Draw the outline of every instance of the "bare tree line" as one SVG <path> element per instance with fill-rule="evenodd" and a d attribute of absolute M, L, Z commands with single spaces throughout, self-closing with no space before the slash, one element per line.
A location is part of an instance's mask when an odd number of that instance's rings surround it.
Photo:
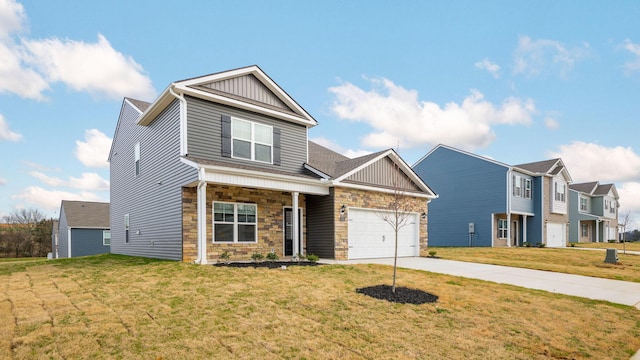
<path fill-rule="evenodd" d="M 44 215 L 37 209 L 30 208 L 17 210 L 2 218 L 3 222 L 0 225 L 0 256 L 5 257 L 45 257 L 51 250 L 51 239 L 53 223 L 53 219 L 46 219 Z"/>

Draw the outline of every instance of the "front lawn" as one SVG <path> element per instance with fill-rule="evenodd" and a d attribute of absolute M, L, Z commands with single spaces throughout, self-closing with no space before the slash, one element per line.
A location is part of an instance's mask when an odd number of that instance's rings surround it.
<path fill-rule="evenodd" d="M 0 264 L 0 358 L 7 359 L 210 359 L 221 358 L 250 359 L 552 359 L 628 359 L 640 346 L 640 310 L 630 307 L 470 279 L 399 268 L 398 285 L 427 291 L 439 297 L 436 303 L 419 305 L 396 304 L 357 293 L 358 288 L 390 283 L 392 268 L 380 265 L 289 267 L 285 269 L 213 267 L 111 255 L 102 255 L 80 259 L 55 260 L 44 263 Z"/>
<path fill-rule="evenodd" d="M 521 247 L 503 248 L 477 247 L 473 248 L 465 247 L 431 247 L 429 251 L 436 251 L 438 257 L 445 259 L 527 268 L 612 279 L 636 282 L 640 282 L 640 255 L 624 254 L 618 250 L 619 264 L 604 263 L 605 251 L 597 251 L 583 250 L 568 248 L 531 248 Z"/>
<path fill-rule="evenodd" d="M 605 249 L 610 248 L 615 248 L 619 250 L 620 253 L 624 248 L 628 251 L 636 251 L 640 252 L 640 242 L 611 243 L 605 242 L 606 243 L 598 242 L 600 243 L 595 243 L 576 243 L 575 245 L 576 247 L 589 248 Z"/>

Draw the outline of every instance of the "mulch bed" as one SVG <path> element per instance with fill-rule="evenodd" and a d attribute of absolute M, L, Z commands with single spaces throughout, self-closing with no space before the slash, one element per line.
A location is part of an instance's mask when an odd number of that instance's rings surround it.
<path fill-rule="evenodd" d="M 259 268 L 282 268 L 282 266 L 317 266 L 324 265 L 316 262 L 304 261 L 262 261 L 260 262 L 239 262 L 217 263 L 212 266 L 221 267 L 225 267 L 246 268 L 250 267 Z"/>
<path fill-rule="evenodd" d="M 405 287 L 396 287 L 395 293 L 392 292 L 392 287 L 388 285 L 377 285 L 368 287 L 356 289 L 356 292 L 378 299 L 396 303 L 409 304 L 413 304 L 418 305 L 428 303 L 433 303 L 438 300 L 438 296 L 429 293 L 421 290 L 407 288 Z"/>

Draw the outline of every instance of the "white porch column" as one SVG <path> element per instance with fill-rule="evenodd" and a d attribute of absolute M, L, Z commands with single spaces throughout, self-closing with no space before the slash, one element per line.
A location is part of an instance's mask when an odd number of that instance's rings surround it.
<path fill-rule="evenodd" d="M 522 224 L 523 232 L 522 230 L 523 235 L 521 245 L 528 241 L 527 238 L 527 215 L 523 215 L 523 226 Z"/>
<path fill-rule="evenodd" d="M 595 222 L 595 230 L 596 238 L 596 242 L 600 242 L 599 237 L 599 222 L 597 219 Z"/>
<path fill-rule="evenodd" d="M 512 238 L 511 236 L 512 230 L 511 217 L 511 213 L 507 213 L 507 225 L 508 223 L 507 230 L 507 247 L 511 247 L 511 242 Z"/>
<path fill-rule="evenodd" d="M 206 229 L 206 214 L 207 208 L 206 197 L 207 199 L 206 193 L 207 183 L 203 181 L 198 184 L 197 190 L 197 214 L 198 242 L 198 259 L 200 260 L 200 264 L 207 264 L 207 253 L 206 246 L 207 248 Z"/>
<path fill-rule="evenodd" d="M 302 250 L 299 245 L 299 223 L 298 206 L 299 192 L 292 192 L 292 224 L 291 231 L 292 229 L 293 252 L 294 256 L 298 254 L 303 255 Z"/>

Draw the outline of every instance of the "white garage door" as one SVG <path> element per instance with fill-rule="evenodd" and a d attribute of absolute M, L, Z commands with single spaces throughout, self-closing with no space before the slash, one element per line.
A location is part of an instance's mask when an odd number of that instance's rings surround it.
<path fill-rule="evenodd" d="M 381 219 L 374 210 L 354 209 L 349 209 L 348 214 L 348 241 L 349 245 L 348 258 L 351 259 L 393 257 L 395 248 L 395 233 L 391 225 Z M 410 214 L 406 226 L 399 231 L 398 238 L 398 256 L 419 256 L 419 221 L 418 214 Z"/>
<path fill-rule="evenodd" d="M 565 235 L 566 233 L 565 228 L 565 224 L 553 223 L 547 223 L 547 247 L 566 247 L 566 242 Z"/>

